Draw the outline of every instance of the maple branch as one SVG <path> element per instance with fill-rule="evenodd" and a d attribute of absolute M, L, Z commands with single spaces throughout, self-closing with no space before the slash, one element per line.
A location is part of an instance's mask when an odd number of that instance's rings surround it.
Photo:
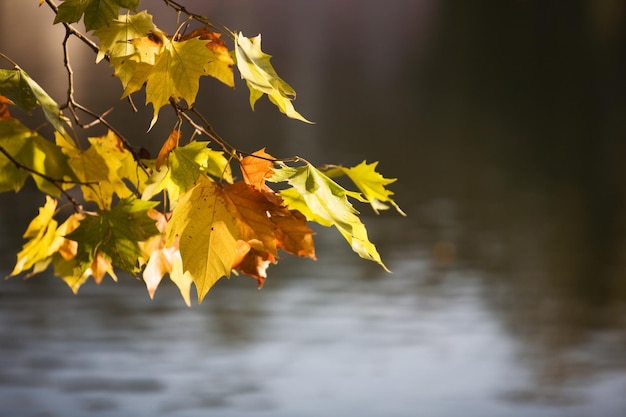
<path fill-rule="evenodd" d="M 66 30 L 79 39 L 92 49 L 96 53 L 98 53 L 98 46 L 85 35 L 76 29 L 68 23 L 62 22 Z M 45 2 L 55 14 L 58 14 L 58 6 L 51 0 L 44 0 Z"/>
<path fill-rule="evenodd" d="M 175 110 L 178 116 L 184 119 L 198 132 L 208 137 L 219 145 L 224 151 L 230 155 L 236 154 L 236 148 L 226 142 L 212 127 L 205 117 L 194 108 L 184 107 L 177 103 L 174 99 L 170 98 L 170 103 Z M 199 118 L 204 126 L 200 125 L 187 114 L 189 111 Z"/>
<path fill-rule="evenodd" d="M 110 109 L 103 113 L 99 114 L 87 108 L 79 103 L 73 103 L 73 106 L 91 116 L 105 126 L 119 138 L 124 146 L 124 148 L 132 154 L 133 158 L 138 165 L 144 172 L 148 173 L 147 167 L 141 159 L 140 150 L 138 150 L 111 124 L 103 117 L 112 111 Z M 85 126 L 93 125 L 95 123 L 93 122 Z"/>
<path fill-rule="evenodd" d="M 68 184 L 89 185 L 95 183 L 83 183 L 74 181 L 62 180 L 56 179 L 44 174 L 29 167 L 16 160 L 4 147 L 0 146 L 0 152 L 6 157 L 19 169 L 24 169 L 24 170 L 40 177 L 49 182 L 59 190 L 68 200 L 73 205 L 76 212 L 80 213 L 84 212 L 83 211 L 82 205 L 64 189 L 60 184 Z"/>
<path fill-rule="evenodd" d="M 225 25 L 210 19 L 204 16 L 188 11 L 186 7 L 174 0 L 163 0 L 166 5 L 167 6 L 175 10 L 178 14 L 182 13 L 186 15 L 190 18 L 199 22 L 206 26 L 226 33 L 234 39 L 234 32 Z"/>

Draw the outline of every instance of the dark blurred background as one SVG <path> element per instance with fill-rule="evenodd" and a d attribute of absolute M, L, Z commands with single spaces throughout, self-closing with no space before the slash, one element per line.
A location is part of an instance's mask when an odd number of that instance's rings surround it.
<path fill-rule="evenodd" d="M 196 104 L 228 142 L 248 152 L 264 147 L 277 157 L 299 155 L 317 164 L 379 161 L 380 172 L 399 181 L 390 185 L 407 218 L 388 212 L 376 217 L 360 206 L 365 222 L 392 275 L 353 254 L 335 230 L 317 229 L 318 262 L 285 258 L 271 268 L 264 290 L 255 292 L 255 282 L 242 276 L 220 281 L 202 305 L 187 309 L 172 286 L 164 283 L 150 302 L 141 282 L 124 276 L 120 284 L 87 285 L 74 297 L 62 281 L 46 276 L 0 282 L 0 414 L 15 416 L 147 415 L 294 416 L 613 416 L 626 415 L 626 82 L 626 3 L 619 0 L 555 1 L 382 1 L 194 0 L 183 4 L 251 37 L 259 33 L 276 69 L 298 92 L 295 108 L 317 124 L 311 126 L 284 118 L 264 97 L 251 113 L 245 85 L 239 79 L 235 91 L 206 78 Z M 0 51 L 11 57 L 61 103 L 68 89 L 61 54 L 62 26 L 49 27 L 54 15 L 35 0 L 1 0 L 0 5 Z M 71 43 L 78 100 L 100 112 L 115 107 L 109 118 L 133 141 L 157 152 L 175 122 L 164 107 L 156 128 L 145 135 L 152 109 L 133 115 L 105 61 L 95 66 L 93 53 L 74 39 Z M 0 271 L 9 273 L 22 242 L 21 235 L 44 199 L 29 188 L 24 193 L 0 195 Z M 144 0 L 139 8 L 150 8 L 160 29 L 172 32 L 177 22 L 161 1 Z M 87 134 L 94 136 L 104 133 L 98 126 Z"/>

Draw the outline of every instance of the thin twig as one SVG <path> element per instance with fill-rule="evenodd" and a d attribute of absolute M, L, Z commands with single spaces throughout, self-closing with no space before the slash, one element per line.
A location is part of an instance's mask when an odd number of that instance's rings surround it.
<path fill-rule="evenodd" d="M 119 138 L 126 149 L 132 154 L 133 158 L 138 165 L 144 172 L 148 173 L 147 167 L 141 159 L 140 155 L 137 152 L 131 143 L 112 125 L 103 117 L 110 112 L 110 110 L 102 114 L 99 114 L 93 111 L 78 103 L 72 103 L 76 108 L 88 114 L 108 128 L 112 132 Z"/>
<path fill-rule="evenodd" d="M 186 7 L 174 0 L 163 0 L 165 4 L 169 7 L 173 9 L 178 13 L 182 13 L 206 26 L 227 34 L 234 39 L 234 32 L 225 25 L 210 19 L 204 16 L 188 11 Z"/>

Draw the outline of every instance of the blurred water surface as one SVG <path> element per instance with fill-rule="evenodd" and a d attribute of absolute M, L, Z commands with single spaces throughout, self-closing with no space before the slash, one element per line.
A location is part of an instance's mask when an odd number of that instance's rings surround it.
<path fill-rule="evenodd" d="M 250 36 L 263 33 L 263 46 L 281 75 L 298 90 L 297 109 L 318 124 L 310 126 L 288 120 L 263 101 L 250 113 L 245 87 L 240 83 L 234 93 L 206 79 L 201 86 L 215 89 L 197 103 L 224 138 L 250 152 L 264 146 L 275 156 L 300 155 L 315 163 L 355 163 L 378 160 L 384 176 L 400 178 L 392 187 L 407 219 L 388 213 L 375 218 L 362 206 L 366 224 L 392 275 L 354 255 L 333 230 L 317 230 L 318 262 L 285 258 L 272 269 L 264 290 L 256 291 L 254 281 L 241 276 L 219 282 L 202 305 L 187 309 L 172 285 L 163 285 L 151 302 L 140 282 L 126 276 L 120 284 L 86 285 L 75 297 L 61 281 L 48 276 L 0 281 L 0 416 L 249 416 L 615 416 L 626 415 L 626 169 L 626 83 L 625 13 L 621 1 L 542 2 L 358 1 L 189 1 L 190 7 Z M 51 13 L 36 1 L 5 0 L 0 3 L 0 50 L 14 59 L 59 101 L 65 100 L 66 84 L 59 44 L 63 28 L 46 29 Z M 77 77 L 77 97 L 99 112 L 116 106 L 110 117 L 129 136 L 142 135 L 151 117 L 150 110 L 131 116 L 106 63 L 93 67 L 93 53 L 77 44 L 74 54 Z M 0 270 L 4 276 L 11 269 L 26 226 L 44 200 L 33 192 L 0 195 Z M 173 123 L 166 112 L 142 144 L 157 152 Z M 171 32 L 175 24 L 159 1 L 156 24 Z M 27 21 L 38 31 L 14 26 Z"/>

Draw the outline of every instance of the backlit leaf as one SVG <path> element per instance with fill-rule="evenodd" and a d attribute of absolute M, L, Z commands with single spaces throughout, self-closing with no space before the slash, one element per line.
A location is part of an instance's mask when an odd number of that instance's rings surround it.
<path fill-rule="evenodd" d="M 140 0 L 65 0 L 58 6 L 58 12 L 53 23 L 76 23 L 84 16 L 84 22 L 86 30 L 90 31 L 107 25 L 116 18 L 121 8 L 130 9 L 128 10 L 136 11 Z"/>
<path fill-rule="evenodd" d="M 267 213 L 275 207 L 262 193 L 246 183 L 240 181 L 234 184 L 226 185 L 222 187 L 222 194 L 229 207 L 230 214 L 236 219 L 236 223 L 239 228 L 238 238 L 246 242 L 256 249 L 276 255 L 276 243 L 274 234 L 276 227 Z"/>
<path fill-rule="evenodd" d="M 278 208 L 270 211 L 271 216 L 270 218 L 276 227 L 275 233 L 278 247 L 287 252 L 302 257 L 306 257 L 312 259 L 316 259 L 313 239 L 313 231 L 308 227 L 306 217 L 300 212 L 296 210 L 290 210 L 286 208 Z"/>
<path fill-rule="evenodd" d="M 137 262 L 142 255 L 138 242 L 144 241 L 153 236 L 159 234 L 155 221 L 146 213 L 158 203 L 150 202 L 128 198 L 119 200 L 117 205 L 110 210 L 99 210 L 97 214 L 87 216 L 81 222 L 79 227 L 71 233 L 67 237 L 78 242 L 78 252 L 76 258 L 80 265 L 80 269 L 84 272 L 91 268 L 94 260 L 99 252 L 110 261 L 113 266 L 134 274 L 138 271 Z"/>
<path fill-rule="evenodd" d="M 184 272 L 188 271 L 197 288 L 198 296 L 198 303 L 202 301 L 211 287 L 223 276 L 229 277 L 237 252 L 237 241 L 239 237 L 239 228 L 235 218 L 231 213 L 231 206 L 224 195 L 223 187 L 203 176 L 199 176 L 196 185 L 182 195 L 173 213 L 167 229 L 168 245 L 172 244 L 177 235 L 179 239 L 179 246 Z"/>
<path fill-rule="evenodd" d="M 294 109 L 292 102 L 296 97 L 296 93 L 294 89 L 278 76 L 270 61 L 271 56 L 264 53 L 261 49 L 261 35 L 251 38 L 247 38 L 241 33 L 235 35 L 235 54 L 238 68 L 242 78 L 246 80 L 246 83 L 250 91 L 250 103 L 253 110 L 256 101 L 264 94 L 267 94 L 270 101 L 276 105 L 281 112 L 285 113 L 288 117 L 300 120 L 308 123 L 312 123 Z"/>
<path fill-rule="evenodd" d="M 64 236 L 76 228 L 83 215 L 74 213 L 60 226 L 53 217 L 57 206 L 57 200 L 46 195 L 46 203 L 39 211 L 38 215 L 31 221 L 24 235 L 28 240 L 18 254 L 16 264 L 10 276 L 17 275 L 32 268 L 28 276 L 43 272 L 55 256 L 67 260 L 71 259 L 75 256 L 76 244 Z"/>
<path fill-rule="evenodd" d="M 374 162 L 368 165 L 364 160 L 359 165 L 349 168 L 338 166 L 326 172 L 329 177 L 335 177 L 344 174 L 348 176 L 366 198 L 376 213 L 380 210 L 384 210 L 390 208 L 384 203 L 389 203 L 402 215 L 406 215 L 395 202 L 391 197 L 394 193 L 384 187 L 387 185 L 396 181 L 396 179 L 385 178 L 375 170 L 378 162 Z"/>
<path fill-rule="evenodd" d="M 56 232 L 58 223 L 53 218 L 57 204 L 56 200 L 47 196 L 45 205 L 39 209 L 39 213 L 30 223 L 23 237 L 30 239 L 23 247 L 17 256 L 17 262 L 11 274 L 13 276 L 18 274 L 31 268 L 38 263 L 49 259 L 56 250 L 53 245 L 57 237 Z"/>
<path fill-rule="evenodd" d="M 105 26 L 99 28 L 94 31 L 94 35 L 98 37 L 100 42 L 98 46 L 99 50 L 97 55 L 96 62 L 100 62 L 105 56 L 107 52 L 111 58 L 128 57 L 136 53 L 136 47 L 130 42 L 134 39 L 143 38 L 156 28 L 152 20 L 152 16 L 145 11 L 142 11 L 135 15 L 120 15 Z"/>
<path fill-rule="evenodd" d="M 243 158 L 240 163 L 244 181 L 260 191 L 266 190 L 265 180 L 273 175 L 273 162 L 274 158 L 266 152 L 264 148 L 255 152 L 251 155 Z"/>
<path fill-rule="evenodd" d="M 205 46 L 212 52 L 212 56 L 206 64 L 204 68 L 207 75 L 214 77 L 230 87 L 234 87 L 234 75 L 233 70 L 234 62 L 230 53 L 225 43 L 221 38 L 221 34 L 214 32 L 203 26 L 193 31 L 184 37 L 183 40 L 197 37 L 203 40 L 210 40 Z"/>
<path fill-rule="evenodd" d="M 204 66 L 212 57 L 212 53 L 206 46 L 207 42 L 197 38 L 193 38 L 182 42 L 165 40 L 163 49 L 156 59 L 155 64 L 148 74 L 146 80 L 146 103 L 152 103 L 154 110 L 154 115 L 150 127 L 156 122 L 160 108 L 169 102 L 170 97 L 177 101 L 184 99 L 190 107 L 195 101 L 199 85 L 199 78 L 204 74 Z"/>
<path fill-rule="evenodd" d="M 69 158 L 69 163 L 79 179 L 85 200 L 96 202 L 101 209 L 109 209 L 114 195 L 123 198 L 133 195 L 133 191 L 128 187 L 132 184 L 140 189 L 147 178 L 146 174 L 139 168 L 131 153 L 124 148 L 120 138 L 110 130 L 106 135 L 88 139 L 91 146 L 85 150 L 78 149 L 75 145 L 57 135 L 57 143 Z"/>
<path fill-rule="evenodd" d="M 276 182 L 287 181 L 293 188 L 280 194 L 289 208 L 301 211 L 309 220 L 314 221 L 326 226 L 333 224 L 349 243 L 354 251 L 363 258 L 375 261 L 387 270 L 380 257 L 375 246 L 369 240 L 365 227 L 358 217 L 357 212 L 348 200 L 348 196 L 360 198 L 358 193 L 351 192 L 343 188 L 310 164 L 296 168 L 284 166 L 276 171 L 271 180 Z"/>
<path fill-rule="evenodd" d="M 166 161 L 168 157 L 170 152 L 177 147 L 181 136 L 181 133 L 179 129 L 174 129 L 170 134 L 164 143 L 160 150 L 155 163 L 156 169 L 159 172 L 160 168 L 164 161 Z"/>
<path fill-rule="evenodd" d="M 220 178 L 232 183 L 232 176 L 229 165 L 222 152 L 215 151 L 207 147 L 207 142 L 194 141 L 184 146 L 177 147 L 169 153 L 167 165 L 161 166 L 159 171 L 155 170 L 149 179 L 142 195 L 142 199 L 149 199 L 163 190 L 167 190 L 171 206 L 175 206 L 179 196 L 190 188 L 201 174 L 206 173 L 216 178 Z"/>
<path fill-rule="evenodd" d="M 166 246 L 166 233 L 167 225 L 166 216 L 155 210 L 149 210 L 148 215 L 157 221 L 157 227 L 161 233 L 140 244 L 141 249 L 148 258 L 142 276 L 147 288 L 150 297 L 153 298 L 154 294 L 164 275 L 169 274 L 170 278 L 177 286 L 187 306 L 191 306 L 190 297 L 190 292 L 192 281 L 191 276 L 183 271 L 182 264 L 182 260 L 179 249 L 179 240 L 177 236 L 170 246 Z"/>
<path fill-rule="evenodd" d="M 238 253 L 232 267 L 237 269 L 243 273 L 256 279 L 258 283 L 258 288 L 261 289 L 267 277 L 267 269 L 270 263 L 276 263 L 275 257 L 271 254 L 261 250 L 256 249 L 246 242 L 238 239 Z"/>
<path fill-rule="evenodd" d="M 0 69 L 0 93 L 8 98 L 18 107 L 27 113 L 30 114 L 37 105 L 41 106 L 44 114 L 46 118 L 59 133 L 66 135 L 64 124 L 68 121 L 61 112 L 57 103 L 31 78 L 22 70 L 17 68 L 10 70 Z"/>
<path fill-rule="evenodd" d="M 68 164 L 67 158 L 57 146 L 26 127 L 16 120 L 0 120 L 0 145 L 11 157 L 24 166 L 36 171 L 56 180 L 70 180 L 75 179 L 74 173 Z M 39 189 L 45 193 L 57 197 L 61 194 L 59 188 L 46 179 L 18 167 L 4 155 L 0 153 L 0 192 L 7 191 L 20 191 L 27 177 L 31 176 Z"/>

